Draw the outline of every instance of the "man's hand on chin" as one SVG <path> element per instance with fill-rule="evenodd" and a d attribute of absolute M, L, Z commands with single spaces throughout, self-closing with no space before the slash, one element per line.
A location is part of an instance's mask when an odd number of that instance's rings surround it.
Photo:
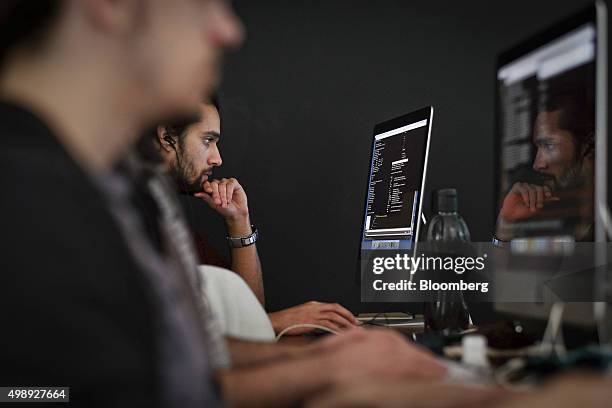
<path fill-rule="evenodd" d="M 225 218 L 230 236 L 243 236 L 252 233 L 249 216 L 248 201 L 246 193 L 243 188 L 235 178 L 228 179 L 224 178 L 220 180 L 205 181 L 202 186 L 204 191 L 197 193 L 193 196 L 200 198 L 221 215 Z"/>
<path fill-rule="evenodd" d="M 543 208 L 545 203 L 555 201 L 559 201 L 559 197 L 556 197 L 548 186 L 543 186 L 520 182 L 516 182 L 506 196 L 503 202 L 499 217 L 506 222 L 511 222 L 532 217 Z"/>

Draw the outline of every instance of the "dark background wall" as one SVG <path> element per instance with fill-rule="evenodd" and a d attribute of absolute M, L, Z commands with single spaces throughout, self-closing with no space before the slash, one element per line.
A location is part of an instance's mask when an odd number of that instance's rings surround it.
<path fill-rule="evenodd" d="M 360 303 L 355 277 L 373 124 L 430 104 L 436 108 L 428 173 L 425 209 L 428 215 L 430 191 L 451 186 L 459 190 L 460 210 L 471 230 L 473 241 L 489 241 L 493 225 L 494 65 L 498 53 L 590 3 L 584 0 L 443 1 L 357 0 L 236 0 L 235 6 L 247 29 L 247 39 L 240 51 L 228 56 L 221 95 L 223 168 L 215 174 L 239 178 L 249 195 L 252 219 L 260 229 L 259 253 L 263 262 L 268 310 L 275 310 L 309 300 L 339 301 L 356 312 L 372 310 L 375 306 Z M 197 230 L 205 232 L 215 246 L 224 251 L 224 224 L 202 203 L 189 199 L 186 204 Z"/>

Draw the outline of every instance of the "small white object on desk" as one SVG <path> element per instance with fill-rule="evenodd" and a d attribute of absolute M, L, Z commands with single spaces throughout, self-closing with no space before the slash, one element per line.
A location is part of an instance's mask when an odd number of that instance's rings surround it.
<path fill-rule="evenodd" d="M 454 361 L 448 360 L 443 361 L 448 370 L 446 379 L 452 382 L 457 382 L 482 385 L 490 383 L 492 379 L 492 370 L 487 355 L 487 338 L 481 335 L 467 335 L 462 338 L 462 362 L 458 363 Z"/>
<path fill-rule="evenodd" d="M 462 338 L 462 363 L 469 366 L 490 369 L 490 364 L 487 357 L 487 340 L 485 336 L 481 335 L 467 335 Z"/>

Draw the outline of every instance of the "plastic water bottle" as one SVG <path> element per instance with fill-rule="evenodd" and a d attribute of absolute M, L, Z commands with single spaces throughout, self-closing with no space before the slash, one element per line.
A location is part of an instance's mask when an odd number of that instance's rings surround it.
<path fill-rule="evenodd" d="M 437 209 L 437 214 L 431 221 L 428 229 L 427 240 L 430 244 L 443 248 L 462 242 L 470 243 L 470 234 L 467 225 L 458 212 L 458 198 L 456 189 L 441 189 L 436 192 L 435 202 Z M 454 292 L 438 291 L 437 301 L 424 303 L 425 330 L 431 332 L 440 332 L 447 334 L 468 329 L 470 320 L 468 309 L 462 294 Z M 447 273 L 455 273 L 451 271 Z"/>

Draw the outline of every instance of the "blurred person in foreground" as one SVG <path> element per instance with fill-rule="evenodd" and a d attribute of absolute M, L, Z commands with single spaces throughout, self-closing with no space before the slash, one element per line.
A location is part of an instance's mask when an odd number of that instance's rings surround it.
<path fill-rule="evenodd" d="M 7 386 L 71 386 L 70 399 L 77 406 L 217 406 L 220 401 L 204 345 L 207 341 L 184 277 L 166 272 L 167 266 L 154 252 L 139 229 L 139 217 L 130 204 L 130 185 L 113 171 L 118 160 L 133 143 L 143 127 L 162 118 L 192 113 L 203 95 L 209 93 L 222 50 L 241 42 L 241 26 L 225 2 L 193 0 L 117 0 L 8 0 L 0 3 L 0 130 L 4 144 L 0 154 L 4 248 L 0 269 L 1 326 L 7 328 L 0 340 L 0 383 Z"/>

